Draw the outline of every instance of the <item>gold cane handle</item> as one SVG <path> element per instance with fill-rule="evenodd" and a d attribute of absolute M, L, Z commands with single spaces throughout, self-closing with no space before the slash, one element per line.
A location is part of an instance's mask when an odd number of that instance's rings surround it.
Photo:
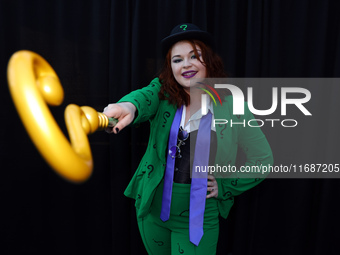
<path fill-rule="evenodd" d="M 65 137 L 52 115 L 47 104 L 56 106 L 61 104 L 63 100 L 64 94 L 62 86 L 57 75 L 51 66 L 39 55 L 30 51 L 20 51 L 13 54 L 9 61 L 7 72 L 9 87 L 12 98 L 19 115 L 28 133 L 39 152 L 49 165 L 59 174 L 63 177 L 73 182 L 82 182 L 88 179 L 92 173 L 93 165 L 93 161 L 90 147 L 87 135 L 109 126 L 110 121 L 107 116 L 94 110 L 93 108 L 85 106 L 81 107 L 73 104 L 67 106 L 65 110 L 65 120 L 71 143 Z"/>

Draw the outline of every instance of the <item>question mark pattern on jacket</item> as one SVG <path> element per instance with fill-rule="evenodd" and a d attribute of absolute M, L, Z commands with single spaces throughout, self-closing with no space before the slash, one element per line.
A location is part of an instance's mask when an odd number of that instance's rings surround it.
<path fill-rule="evenodd" d="M 180 248 L 180 244 L 178 243 L 177 243 L 180 255 L 181 254 L 185 253 L 184 252 L 184 250 Z"/>
<path fill-rule="evenodd" d="M 227 196 L 227 198 L 222 200 L 227 200 L 231 199 L 232 193 L 230 191 L 226 191 L 228 192 L 225 192 L 223 196 L 225 196 L 223 197 Z"/>
<path fill-rule="evenodd" d="M 148 165 L 147 169 L 151 170 L 148 174 L 148 178 L 150 178 L 150 174 L 154 171 L 154 166 L 150 164 L 151 165 Z"/>
<path fill-rule="evenodd" d="M 167 111 L 163 113 L 163 116 L 164 122 L 162 126 L 163 127 L 165 127 L 165 125 L 167 122 L 167 118 L 169 118 L 171 114 Z"/>
<path fill-rule="evenodd" d="M 159 246 L 163 246 L 164 244 L 164 242 L 162 241 L 156 241 L 155 239 L 151 239 Z"/>
<path fill-rule="evenodd" d="M 238 179 L 231 181 L 231 183 L 233 186 L 237 186 L 238 180 Z"/>
<path fill-rule="evenodd" d="M 221 130 L 220 135 L 221 135 L 221 139 L 223 139 L 223 134 L 224 136 L 223 131 L 226 129 L 227 125 L 226 124 L 219 124 L 219 127 L 222 127 L 224 125 L 225 127 Z"/>
<path fill-rule="evenodd" d="M 138 106 L 138 108 L 140 108 L 140 104 L 138 100 L 134 99 L 134 100 Z"/>

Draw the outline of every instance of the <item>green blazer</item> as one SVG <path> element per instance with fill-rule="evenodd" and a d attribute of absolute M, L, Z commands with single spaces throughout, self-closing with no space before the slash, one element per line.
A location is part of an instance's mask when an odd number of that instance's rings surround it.
<path fill-rule="evenodd" d="M 158 97 L 161 85 L 158 78 L 154 78 L 148 86 L 130 93 L 122 98 L 119 102 L 130 102 L 136 106 L 139 113 L 132 124 L 137 124 L 148 120 L 150 123 L 150 133 L 148 145 L 145 153 L 136 171 L 124 193 L 128 197 L 135 199 L 135 205 L 137 209 L 137 217 L 143 217 L 149 212 L 156 188 L 160 183 L 164 176 L 166 164 L 166 152 L 169 134 L 170 130 L 177 108 L 176 106 L 169 104 L 167 100 L 160 100 Z M 246 106 L 245 109 L 245 114 L 236 116 L 232 115 L 232 96 L 227 96 L 223 102 L 222 106 L 214 107 L 214 119 L 224 119 L 239 123 L 245 121 L 246 125 L 235 125 L 232 127 L 223 125 L 216 125 L 217 143 L 217 149 L 215 161 L 219 166 L 234 166 L 236 158 L 238 147 L 242 148 L 246 156 L 246 161 L 245 165 L 249 166 L 258 165 L 273 165 L 273 160 L 272 151 L 264 135 L 259 127 L 251 127 L 247 125 L 247 120 L 255 119 Z M 216 176 L 218 184 L 218 203 L 220 215 L 224 218 L 226 218 L 234 202 L 234 197 L 255 186 L 264 179 L 242 173 L 237 174 L 233 174 L 228 178 Z M 218 138 L 222 131 L 223 138 Z M 254 120 L 250 125 L 254 125 Z"/>

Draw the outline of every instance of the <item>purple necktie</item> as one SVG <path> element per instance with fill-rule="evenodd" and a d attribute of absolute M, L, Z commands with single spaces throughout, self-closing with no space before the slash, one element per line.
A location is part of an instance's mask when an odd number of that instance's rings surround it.
<path fill-rule="evenodd" d="M 162 205 L 160 217 L 162 221 L 166 221 L 169 219 L 170 215 L 171 200 L 174 174 L 175 157 L 172 157 L 168 151 L 167 156 L 167 161 L 164 179 L 163 195 L 162 200 Z M 170 150 L 175 146 L 177 145 L 177 140 L 178 132 L 181 120 L 183 108 L 183 105 L 182 107 L 177 109 L 173 122 L 171 127 L 169 140 L 168 145 L 168 149 Z"/>
<path fill-rule="evenodd" d="M 209 162 L 210 143 L 211 121 L 211 114 L 209 111 L 208 114 L 202 117 L 199 126 L 195 149 L 195 153 L 192 172 L 192 178 L 190 196 L 189 221 L 189 237 L 191 242 L 197 246 L 199 243 L 203 235 L 203 225 L 205 205 L 207 190 L 207 172 L 196 172 L 195 170 L 197 165 L 201 169 L 207 169 Z M 163 193 L 161 213 L 160 217 L 162 221 L 167 221 L 170 216 L 171 199 L 172 193 L 175 160 L 175 159 L 168 152 L 167 159 L 167 163 L 165 172 Z M 169 149 L 176 145 L 177 141 L 178 130 L 180 125 L 183 107 L 182 107 L 177 110 L 171 127 L 168 147 Z"/>
<path fill-rule="evenodd" d="M 199 243 L 203 235 L 203 226 L 205 206 L 207 191 L 207 185 L 208 169 L 210 149 L 211 125 L 212 114 L 209 111 L 208 114 L 202 117 L 200 121 L 196 142 L 192 173 L 191 189 L 190 194 L 189 222 L 189 233 L 190 241 L 197 246 Z M 204 171 L 195 171 L 200 169 Z M 196 165 L 198 167 L 196 170 Z"/>

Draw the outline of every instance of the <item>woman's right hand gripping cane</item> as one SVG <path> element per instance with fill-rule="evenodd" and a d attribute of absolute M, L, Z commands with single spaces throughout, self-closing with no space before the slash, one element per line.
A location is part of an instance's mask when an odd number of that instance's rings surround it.
<path fill-rule="evenodd" d="M 106 107 L 104 109 L 103 113 L 108 117 L 112 117 L 118 119 L 118 123 L 113 127 L 108 127 L 104 130 L 107 132 L 116 134 L 131 123 L 134 119 L 135 118 L 136 108 L 132 103 L 128 102 L 122 102 L 120 103 L 110 104 Z"/>

